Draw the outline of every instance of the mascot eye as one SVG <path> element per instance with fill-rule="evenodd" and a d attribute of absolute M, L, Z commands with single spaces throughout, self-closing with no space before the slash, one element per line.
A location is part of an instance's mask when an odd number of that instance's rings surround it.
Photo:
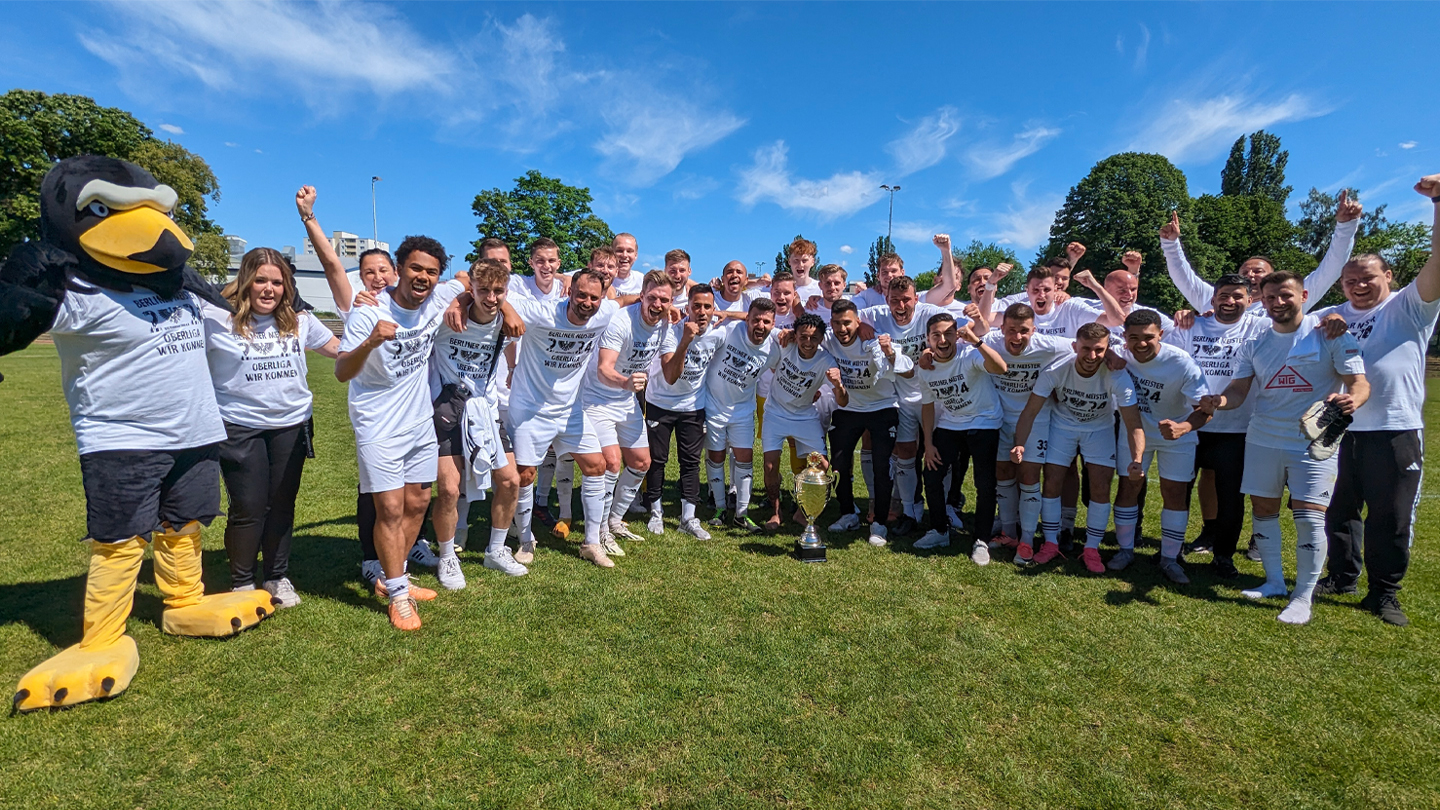
<path fill-rule="evenodd" d="M 97 201 L 93 201 L 88 205 L 88 210 L 95 215 L 101 217 L 108 217 L 109 209 L 103 202 Z"/>

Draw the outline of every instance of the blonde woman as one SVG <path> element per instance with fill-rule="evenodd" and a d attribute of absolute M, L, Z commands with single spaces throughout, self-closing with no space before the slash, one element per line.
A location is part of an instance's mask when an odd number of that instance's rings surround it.
<path fill-rule="evenodd" d="M 255 589 L 257 560 L 264 550 L 264 587 L 285 608 L 301 602 L 287 574 L 297 492 L 305 459 L 311 455 L 311 394 L 307 382 L 306 348 L 335 359 L 340 341 L 308 311 L 295 311 L 296 290 L 292 269 L 283 255 L 270 248 L 255 248 L 244 254 L 236 279 L 223 290 L 235 314 L 207 304 L 203 308 L 208 363 L 227 437 L 220 447 L 221 470 L 230 501 L 225 541 L 234 591 Z"/>

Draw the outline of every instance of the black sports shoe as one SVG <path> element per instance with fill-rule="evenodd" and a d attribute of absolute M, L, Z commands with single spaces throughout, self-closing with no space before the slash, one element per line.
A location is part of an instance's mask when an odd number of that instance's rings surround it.
<path fill-rule="evenodd" d="M 1394 593 L 1386 593 L 1380 595 L 1375 601 L 1375 611 L 1385 623 L 1395 626 L 1402 627 L 1408 626 L 1409 622 L 1408 618 L 1402 609 L 1398 599 L 1398 595 Z"/>
<path fill-rule="evenodd" d="M 918 525 L 915 520 L 907 515 L 902 515 L 898 520 L 894 522 L 890 530 L 890 536 L 911 536 L 917 531 Z"/>
<path fill-rule="evenodd" d="M 1342 585 L 1332 576 L 1327 576 L 1318 581 L 1313 591 L 1314 595 L 1334 596 L 1337 595 L 1353 595 L 1358 593 L 1358 589 L 1354 584 L 1348 585 Z"/>
<path fill-rule="evenodd" d="M 1254 537 L 1253 534 L 1249 546 L 1245 553 L 1247 559 L 1254 562 L 1261 562 L 1262 558 Z"/>
<path fill-rule="evenodd" d="M 1071 529 L 1064 529 L 1062 528 L 1057 537 L 1057 542 L 1061 554 L 1064 558 L 1068 559 L 1075 555 L 1075 550 L 1074 531 Z"/>
<path fill-rule="evenodd" d="M 1232 580 L 1239 578 L 1239 572 L 1234 563 L 1231 557 L 1217 555 L 1211 565 L 1213 574 L 1221 579 Z"/>

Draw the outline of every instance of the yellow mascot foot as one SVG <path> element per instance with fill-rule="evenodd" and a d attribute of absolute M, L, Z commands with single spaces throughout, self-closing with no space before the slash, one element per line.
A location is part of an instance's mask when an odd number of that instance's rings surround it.
<path fill-rule="evenodd" d="M 173 635 L 203 637 L 223 637 L 236 634 L 257 624 L 274 613 L 271 594 L 262 589 L 252 591 L 234 592 L 202 596 L 198 604 L 167 608 L 162 614 L 162 631 Z"/>
<path fill-rule="evenodd" d="M 89 701 L 118 695 L 128 687 L 137 669 L 139 660 L 135 640 L 123 634 L 115 643 L 102 647 L 71 646 L 32 669 L 21 678 L 13 699 L 14 710 L 25 712 L 46 708 L 66 707 Z"/>

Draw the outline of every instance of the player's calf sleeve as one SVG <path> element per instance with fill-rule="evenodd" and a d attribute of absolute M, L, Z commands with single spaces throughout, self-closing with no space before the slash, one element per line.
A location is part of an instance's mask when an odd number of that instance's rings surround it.
<path fill-rule="evenodd" d="M 715 510 L 724 510 L 726 503 L 725 492 L 725 467 L 724 462 L 714 462 L 707 458 L 705 462 L 707 477 Z"/>
<path fill-rule="evenodd" d="M 567 520 L 571 519 L 573 512 L 573 484 L 575 472 L 575 467 L 572 457 L 567 454 L 560 457 L 557 463 L 555 475 L 555 486 L 559 503 L 559 518 Z M 548 500 L 548 491 L 542 493 Z"/>
<path fill-rule="evenodd" d="M 1017 479 L 997 481 L 996 491 L 998 519 L 1002 533 L 1013 538 L 1016 534 L 1019 517 L 1018 484 Z"/>
<path fill-rule="evenodd" d="M 584 543 L 590 544 L 599 543 L 602 529 L 606 524 L 605 496 L 607 477 L 603 474 L 598 476 L 582 476 L 581 495 L 584 525 Z"/>
<path fill-rule="evenodd" d="M 1085 547 L 1098 549 L 1103 538 L 1109 521 L 1110 507 L 1109 503 L 1091 503 L 1087 509 L 1086 539 Z"/>
<path fill-rule="evenodd" d="M 1060 528 L 1061 502 L 1059 498 L 1042 498 L 1040 504 L 1040 525 L 1046 543 L 1058 543 L 1058 535 Z M 1029 537 L 1020 537 L 1020 542 L 1029 542 Z"/>
<path fill-rule="evenodd" d="M 548 504 L 548 498 L 557 472 L 557 460 L 555 451 L 552 446 L 547 451 L 537 471 L 537 477 L 534 485 L 542 498 L 542 504 Z"/>
<path fill-rule="evenodd" d="M 519 542 L 523 544 L 535 542 L 532 530 L 533 504 L 535 489 L 534 484 L 519 488 L 514 522 L 519 534 Z"/>
<path fill-rule="evenodd" d="M 1040 521 L 1042 507 L 1041 484 L 1019 484 L 1018 525 L 1018 534 L 1013 537 L 1022 542 L 1031 542 Z"/>
<path fill-rule="evenodd" d="M 1266 577 L 1266 584 L 1284 589 L 1284 581 L 1281 528 L 1278 514 L 1267 517 L 1252 516 L 1252 542 L 1258 549 Z"/>
<path fill-rule="evenodd" d="M 872 451 L 861 450 L 860 455 L 860 462 L 862 477 L 866 487 L 867 496 L 872 500 L 875 498 L 875 492 Z"/>
<path fill-rule="evenodd" d="M 916 462 L 915 458 L 898 458 L 894 459 L 895 470 L 894 481 L 904 510 L 907 514 L 911 512 L 915 503 L 915 494 L 918 478 Z"/>
<path fill-rule="evenodd" d="M 1188 525 L 1189 511 L 1163 509 L 1161 515 L 1161 557 L 1175 559 L 1182 550 L 1185 535 Z"/>
<path fill-rule="evenodd" d="M 1114 507 L 1114 522 L 1117 541 L 1121 549 L 1134 549 L 1135 536 L 1139 515 L 1139 505 L 1124 507 Z"/>
<path fill-rule="evenodd" d="M 619 472 L 611 472 L 607 470 L 604 475 L 604 496 L 602 510 L 602 514 L 608 520 L 612 508 L 614 497 L 620 474 Z"/>
<path fill-rule="evenodd" d="M 752 496 L 753 480 L 753 463 L 743 463 L 735 462 L 735 468 L 738 473 L 735 481 L 737 491 L 736 518 L 744 516 L 748 508 Z"/>
<path fill-rule="evenodd" d="M 646 474 L 634 470 L 627 466 L 620 474 L 613 492 L 610 516 L 614 517 L 623 518 L 637 495 Z"/>

